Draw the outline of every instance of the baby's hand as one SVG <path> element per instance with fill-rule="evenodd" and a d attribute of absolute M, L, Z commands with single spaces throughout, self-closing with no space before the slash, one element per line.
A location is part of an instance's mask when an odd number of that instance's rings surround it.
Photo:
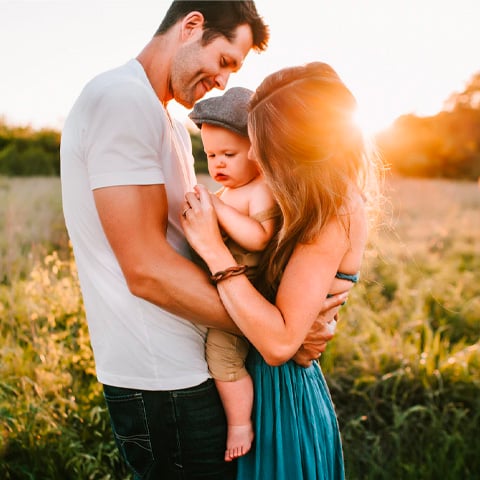
<path fill-rule="evenodd" d="M 214 208 L 217 214 L 220 208 L 226 204 L 214 193 L 210 192 L 210 197 Z"/>

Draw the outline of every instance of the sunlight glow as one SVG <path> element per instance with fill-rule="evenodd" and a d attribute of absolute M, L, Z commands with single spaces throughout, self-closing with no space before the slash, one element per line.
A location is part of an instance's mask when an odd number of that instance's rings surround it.
<path fill-rule="evenodd" d="M 325 61 L 333 67 L 351 90 L 360 105 L 356 120 L 366 134 L 372 134 L 389 127 L 402 114 L 436 114 L 451 93 L 462 89 L 463 85 L 478 68 L 478 46 L 480 42 L 480 30 L 474 20 L 480 16 L 480 2 L 476 0 L 458 0 L 454 2 L 431 0 L 398 2 L 341 0 L 330 2 L 323 0 L 302 0 L 307 10 L 318 4 L 322 15 L 304 15 L 303 9 L 280 9 L 277 1 L 258 0 L 259 10 L 271 27 L 271 39 L 267 51 L 260 54 L 249 54 L 241 70 L 230 78 L 229 87 L 243 86 L 254 90 L 268 74 L 286 66 L 313 61 Z M 60 2 L 49 0 L 0 0 L 3 23 L 0 32 L 0 48 L 3 68 L 0 80 L 0 115 L 15 123 L 30 123 L 36 128 L 50 126 L 60 128 L 74 101 L 83 87 L 94 75 L 124 63 L 141 51 L 165 13 L 170 1 L 142 0 L 135 2 L 103 0 L 91 0 Z M 187 112 L 172 105 L 182 122 Z M 451 31 L 452 25 L 461 25 L 452 36 L 444 34 Z M 89 30 L 88 40 L 84 36 L 85 24 Z"/>
<path fill-rule="evenodd" d="M 364 136 L 371 137 L 390 126 L 393 120 L 394 119 L 390 120 L 385 118 L 380 118 L 367 111 L 359 106 L 355 112 L 353 118 L 354 123 L 360 128 Z"/>

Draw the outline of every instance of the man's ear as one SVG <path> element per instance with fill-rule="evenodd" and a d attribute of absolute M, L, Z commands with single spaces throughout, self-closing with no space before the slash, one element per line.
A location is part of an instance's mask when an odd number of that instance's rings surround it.
<path fill-rule="evenodd" d="M 205 23 L 204 17 L 201 13 L 196 11 L 193 11 L 186 15 L 183 19 L 181 24 L 182 40 L 187 40 L 198 32 L 203 31 L 204 21 Z"/>

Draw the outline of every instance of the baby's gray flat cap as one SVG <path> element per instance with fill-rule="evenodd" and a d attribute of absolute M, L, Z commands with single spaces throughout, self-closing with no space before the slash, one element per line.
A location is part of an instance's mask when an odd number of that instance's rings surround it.
<path fill-rule="evenodd" d="M 228 129 L 242 136 L 248 136 L 247 122 L 248 120 L 248 104 L 254 92 L 246 88 L 240 87 L 232 87 L 221 96 L 208 98 L 197 102 L 188 117 L 200 128 L 203 123 L 207 123 Z"/>

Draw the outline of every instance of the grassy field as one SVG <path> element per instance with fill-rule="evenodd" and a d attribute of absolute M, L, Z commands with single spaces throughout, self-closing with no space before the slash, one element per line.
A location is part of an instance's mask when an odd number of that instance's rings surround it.
<path fill-rule="evenodd" d="M 348 479 L 480 479 L 480 281 L 480 189 L 476 183 L 389 178 L 386 187 L 387 200 L 379 229 L 373 234 L 364 265 L 361 282 L 355 287 L 343 311 L 336 336 L 321 359 L 337 410 L 343 438 Z M 109 429 L 105 407 L 94 369 L 75 268 L 62 219 L 59 178 L 0 179 L 0 479 L 128 479 L 120 464 Z"/>

